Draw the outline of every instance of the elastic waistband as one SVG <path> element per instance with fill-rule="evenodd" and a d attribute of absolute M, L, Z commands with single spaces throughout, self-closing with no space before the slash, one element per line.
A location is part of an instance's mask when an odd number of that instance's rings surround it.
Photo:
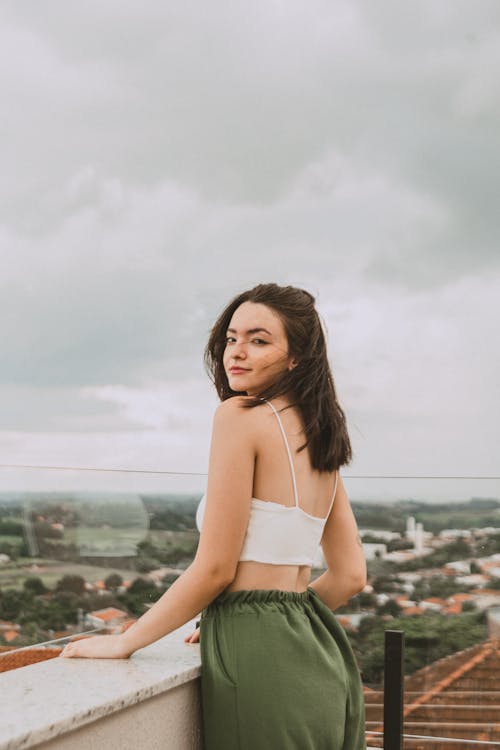
<path fill-rule="evenodd" d="M 310 600 L 312 596 L 316 596 L 316 592 L 312 588 L 308 588 L 304 591 L 300 592 L 275 589 L 248 589 L 233 591 L 224 591 L 220 594 L 203 610 L 202 618 L 219 613 L 227 609 L 238 612 L 248 611 L 248 605 L 278 605 L 289 604 L 302 605 Z"/>

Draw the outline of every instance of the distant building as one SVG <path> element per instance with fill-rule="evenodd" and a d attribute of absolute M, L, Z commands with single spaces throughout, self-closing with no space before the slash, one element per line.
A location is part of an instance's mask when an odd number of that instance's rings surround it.
<path fill-rule="evenodd" d="M 490 608 L 487 612 L 487 619 L 489 638 L 495 638 L 500 640 L 500 605 Z"/>
<path fill-rule="evenodd" d="M 500 607 L 500 590 L 482 588 L 478 589 L 473 589 L 470 593 L 475 604 L 478 609 L 483 610 L 493 607 L 493 608 Z"/>
<path fill-rule="evenodd" d="M 414 550 L 397 550 L 386 554 L 384 559 L 392 561 L 397 563 L 406 562 L 410 560 L 414 559 L 415 555 Z"/>
<path fill-rule="evenodd" d="M 430 597 L 420 602 L 420 606 L 425 609 L 430 611 L 439 612 L 443 611 L 447 604 L 446 600 L 439 597 Z"/>
<path fill-rule="evenodd" d="M 500 534 L 500 527 L 483 527 L 474 529 L 474 536 L 487 536 L 496 535 Z"/>
<path fill-rule="evenodd" d="M 491 555 L 475 559 L 476 564 L 481 568 L 482 572 L 486 573 L 490 576 L 496 578 L 500 578 L 500 553 L 496 553 Z"/>
<path fill-rule="evenodd" d="M 413 516 L 407 517 L 406 536 L 413 544 L 414 550 L 414 556 L 422 556 L 429 553 L 433 550 L 429 547 L 425 547 L 425 542 L 433 540 L 433 533 L 424 531 L 423 523 L 417 522 Z"/>
<path fill-rule="evenodd" d="M 422 607 L 418 605 L 413 605 L 415 606 L 407 607 L 403 608 L 401 614 L 403 616 L 416 616 L 421 615 L 425 613 L 425 608 Z"/>
<path fill-rule="evenodd" d="M 18 638 L 21 633 L 21 626 L 18 624 L 10 621 L 4 620 L 0 620 L 0 635 L 9 643 Z"/>
<path fill-rule="evenodd" d="M 360 621 L 367 616 L 366 613 L 352 613 L 346 614 L 337 615 L 338 620 L 344 628 L 356 630 L 359 626 Z"/>
<path fill-rule="evenodd" d="M 164 566 L 159 568 L 152 570 L 144 576 L 146 578 L 152 580 L 155 584 L 159 586 L 167 574 L 180 576 L 184 572 L 182 569 L 173 567 Z"/>
<path fill-rule="evenodd" d="M 424 548 L 424 537 L 423 524 L 419 522 L 416 525 L 414 540 L 414 547 L 416 555 L 422 555 Z"/>
<path fill-rule="evenodd" d="M 362 539 L 365 536 L 370 536 L 381 539 L 387 542 L 392 540 L 401 538 L 401 534 L 398 532 L 394 532 L 382 529 L 373 529 L 359 528 L 359 534 Z"/>
<path fill-rule="evenodd" d="M 445 529 L 439 532 L 439 538 L 445 540 L 455 540 L 459 538 L 464 538 L 466 539 L 471 538 L 472 534 L 471 530 L 459 529 Z"/>
<path fill-rule="evenodd" d="M 456 573 L 466 574 L 470 574 L 471 570 L 471 560 L 460 560 L 458 561 L 454 561 L 445 563 L 445 568 L 452 570 Z"/>
<path fill-rule="evenodd" d="M 363 542 L 362 545 L 366 560 L 372 560 L 377 558 L 384 559 L 387 553 L 387 545 L 382 543 L 367 543 Z"/>
<path fill-rule="evenodd" d="M 103 609 L 89 612 L 86 617 L 86 622 L 93 627 L 104 629 L 110 633 L 121 633 L 124 625 L 128 623 L 131 619 L 128 613 L 122 610 L 112 607 L 108 607 Z"/>
<path fill-rule="evenodd" d="M 415 542 L 416 522 L 415 517 L 411 516 L 407 518 L 406 531 L 406 536 L 410 541 Z"/>
<path fill-rule="evenodd" d="M 469 586 L 486 587 L 490 580 L 488 576 L 481 574 L 473 574 L 469 575 L 457 576 L 456 579 L 457 583 L 463 584 Z"/>

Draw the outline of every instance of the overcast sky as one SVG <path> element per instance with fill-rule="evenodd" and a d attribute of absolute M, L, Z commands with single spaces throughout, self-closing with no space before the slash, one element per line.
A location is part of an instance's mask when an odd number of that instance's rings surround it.
<path fill-rule="evenodd" d="M 497 475 L 500 441 L 499 354 L 500 268 L 498 197 L 500 193 L 500 5 L 495 1 L 240 2 L 63 2 L 16 2 L 3 2 L 0 11 L 0 255 L 0 463 L 207 472 L 211 419 L 218 399 L 203 368 L 202 355 L 211 325 L 231 296 L 262 281 L 298 285 L 314 293 L 329 334 L 330 360 L 339 398 L 346 412 L 355 458 L 344 474 Z M 465 494 L 491 494 L 491 484 L 476 482 Z M 10 487 L 15 475 L 4 469 L 0 486 Z M 184 487 L 203 488 L 205 477 L 193 477 Z M 38 479 L 26 471 L 20 483 L 36 485 Z M 175 485 L 165 476 L 164 490 Z"/>

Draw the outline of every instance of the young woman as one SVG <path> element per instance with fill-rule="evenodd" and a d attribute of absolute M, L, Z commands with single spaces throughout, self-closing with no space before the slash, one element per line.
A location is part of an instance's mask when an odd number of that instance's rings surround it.
<path fill-rule="evenodd" d="M 221 401 L 214 416 L 207 487 L 196 514 L 200 537 L 194 561 L 156 603 L 126 632 L 117 636 L 98 636 L 66 646 L 62 656 L 123 658 L 186 623 L 201 612 L 200 627 L 185 640 L 199 643 L 202 663 L 201 686 L 204 750 L 361 750 L 365 749 L 363 692 L 359 673 L 348 639 L 332 612 L 366 585 L 366 566 L 356 524 L 339 470 L 353 458 L 344 414 L 337 400 L 321 323 L 311 294 L 296 287 L 261 284 L 233 298 L 214 324 L 205 352 L 205 362 Z M 328 570 L 310 583 L 311 568 L 321 545 Z"/>

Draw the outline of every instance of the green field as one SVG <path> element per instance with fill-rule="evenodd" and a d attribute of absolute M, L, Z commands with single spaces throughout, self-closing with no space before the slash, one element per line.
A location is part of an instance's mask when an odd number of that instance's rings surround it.
<path fill-rule="evenodd" d="M 491 526 L 498 527 L 500 532 L 500 508 L 485 509 L 481 508 L 471 510 L 470 506 L 462 509 L 456 507 L 451 510 L 444 510 L 420 509 L 414 514 L 417 521 L 422 522 L 425 528 L 432 530 L 447 528 L 471 529 Z"/>
<path fill-rule="evenodd" d="M 0 534 L 0 544 L 2 543 L 13 544 L 21 545 L 23 541 L 22 537 L 18 536 L 10 535 L 4 535 Z"/>
<path fill-rule="evenodd" d="M 144 574 L 137 571 L 113 567 L 113 557 L 134 557 L 137 553 L 137 543 L 148 541 L 159 549 L 167 550 L 176 547 L 186 551 L 187 556 L 192 555 L 193 547 L 199 535 L 195 530 L 178 531 L 162 530 L 150 530 L 138 527 L 118 529 L 79 526 L 75 528 L 67 528 L 62 539 L 47 540 L 57 544 L 74 544 L 83 557 L 97 556 L 102 557 L 109 555 L 109 566 L 93 566 L 87 562 L 83 563 L 56 560 L 38 557 L 32 558 L 20 558 L 16 561 L 0 565 L 0 588 L 21 588 L 27 576 L 39 576 L 47 588 L 53 588 L 59 579 L 66 575 L 73 574 L 82 576 L 88 582 L 103 580 L 111 573 L 118 573 L 125 580 L 131 580 Z M 20 546 L 24 540 L 20 536 L 1 535 L 0 540 L 12 545 Z M 35 562 L 42 569 L 35 571 L 29 569 Z"/>
<path fill-rule="evenodd" d="M 0 588 L 22 588 L 23 584 L 27 577 L 39 577 L 48 588 L 53 588 L 59 579 L 66 575 L 80 575 L 88 582 L 93 583 L 98 580 L 103 580 L 112 573 L 117 573 L 125 580 L 132 580 L 140 575 L 137 571 L 119 569 L 112 567 L 95 566 L 68 562 L 50 561 L 39 558 L 19 558 L 18 562 L 0 566 Z M 29 569 L 35 561 L 41 570 L 33 571 Z"/>

